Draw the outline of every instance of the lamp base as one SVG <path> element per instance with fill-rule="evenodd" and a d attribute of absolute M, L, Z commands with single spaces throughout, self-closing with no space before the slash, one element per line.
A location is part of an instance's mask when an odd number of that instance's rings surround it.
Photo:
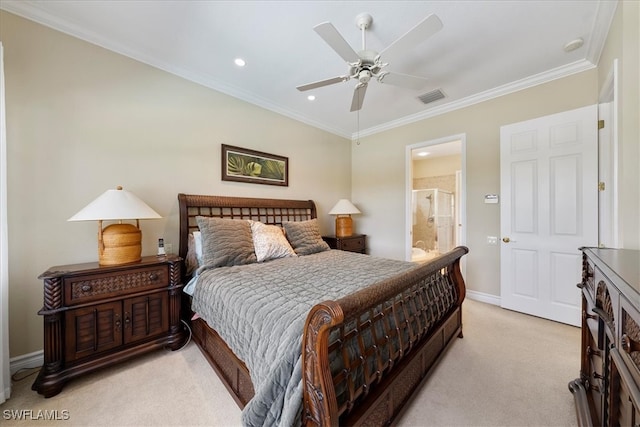
<path fill-rule="evenodd" d="M 140 229 L 131 224 L 113 224 L 104 228 L 101 233 L 102 239 L 99 238 L 99 264 L 107 266 L 131 263 L 140 261 L 142 252 L 141 243 L 142 238 Z"/>
<path fill-rule="evenodd" d="M 353 234 L 352 225 L 352 218 L 349 216 L 336 216 L 336 228 L 335 232 L 337 237 L 348 237 Z"/>

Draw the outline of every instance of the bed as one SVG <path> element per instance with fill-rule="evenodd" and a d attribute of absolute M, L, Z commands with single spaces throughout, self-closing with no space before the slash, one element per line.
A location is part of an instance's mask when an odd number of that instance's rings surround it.
<path fill-rule="evenodd" d="M 183 316 L 190 321 L 194 340 L 243 412 L 243 423 L 250 425 L 388 425 L 397 417 L 414 392 L 442 358 L 457 336 L 462 337 L 462 303 L 465 297 L 465 286 L 460 270 L 460 258 L 468 252 L 467 247 L 459 247 L 424 264 L 415 264 L 324 248 L 321 241 L 309 254 L 304 252 L 297 233 L 302 230 L 303 239 L 319 238 L 315 203 L 310 200 L 286 200 L 179 194 L 180 234 L 180 257 L 193 260 L 193 235 L 202 232 L 201 246 L 225 235 L 208 231 L 208 227 L 232 224 L 245 232 L 247 226 L 277 226 L 284 229 L 294 254 L 269 260 L 234 263 L 212 268 L 212 261 L 199 262 L 197 269 L 185 265 L 183 283 L 198 284 L 183 299 Z M 217 248 L 243 245 L 247 237 L 217 242 Z"/>

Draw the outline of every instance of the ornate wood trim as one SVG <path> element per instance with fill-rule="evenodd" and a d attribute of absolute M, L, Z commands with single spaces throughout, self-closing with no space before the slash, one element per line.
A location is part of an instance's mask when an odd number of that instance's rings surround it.
<path fill-rule="evenodd" d="M 330 328 L 344 321 L 344 317 L 341 307 L 334 301 L 326 301 L 313 307 L 306 320 L 303 337 L 302 363 L 304 368 L 303 374 L 304 412 L 303 424 L 310 426 L 338 426 L 338 411 L 334 387 L 328 361 L 329 335 Z"/>

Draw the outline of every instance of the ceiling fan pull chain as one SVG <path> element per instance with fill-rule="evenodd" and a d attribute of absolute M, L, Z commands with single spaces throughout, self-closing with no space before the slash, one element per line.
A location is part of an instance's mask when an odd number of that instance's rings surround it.
<path fill-rule="evenodd" d="M 356 140 L 356 144 L 359 145 L 360 145 L 360 134 L 359 136 L 360 129 L 359 118 L 359 114 L 360 110 L 359 109 L 356 111 L 357 115 L 357 127 Z"/>

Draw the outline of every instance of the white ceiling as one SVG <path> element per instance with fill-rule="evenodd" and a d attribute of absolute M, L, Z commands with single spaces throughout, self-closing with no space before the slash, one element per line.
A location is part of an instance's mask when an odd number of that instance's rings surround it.
<path fill-rule="evenodd" d="M 0 8 L 62 31 L 222 92 L 345 137 L 363 136 L 428 117 L 591 68 L 597 64 L 617 3 L 611 0 L 377 1 L 140 1 L 63 0 L 25 1 L 1 0 Z M 435 13 L 443 23 L 443 29 L 388 65 L 388 70 L 430 78 L 423 90 L 410 90 L 372 81 L 369 85 L 362 110 L 358 113 L 349 111 L 356 81 L 351 80 L 306 92 L 296 91 L 296 86 L 346 74 L 349 67 L 312 28 L 319 23 L 329 20 L 357 52 L 363 42 L 354 18 L 363 11 L 373 15 L 373 23 L 366 37 L 367 48 L 380 52 L 429 14 Z M 425 105 L 416 96 L 439 88 L 447 95 L 444 99 Z M 577 38 L 584 38 L 584 46 L 567 53 L 562 46 Z M 241 56 L 248 64 L 239 69 L 233 61 Z M 311 92 L 317 97 L 312 103 L 306 99 Z"/>

